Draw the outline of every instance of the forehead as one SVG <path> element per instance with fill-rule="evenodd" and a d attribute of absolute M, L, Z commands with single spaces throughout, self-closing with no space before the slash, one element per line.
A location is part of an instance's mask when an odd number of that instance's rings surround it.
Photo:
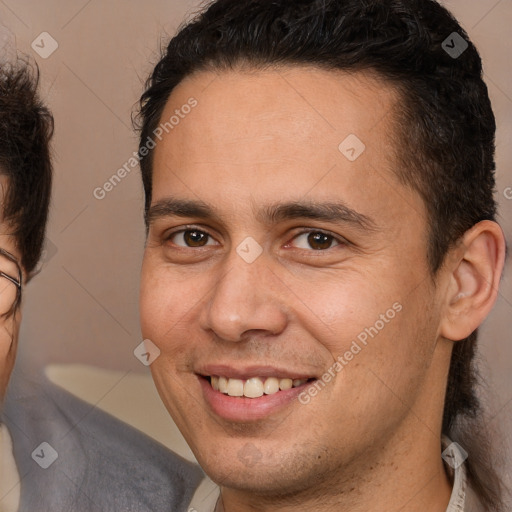
<path fill-rule="evenodd" d="M 189 120 L 174 118 L 179 124 L 173 125 L 168 134 L 176 143 L 185 144 L 193 136 L 199 136 L 203 142 L 202 147 L 215 140 L 215 147 L 207 147 L 211 155 L 214 149 L 224 153 L 229 148 L 233 153 L 238 146 L 249 159 L 245 146 L 250 141 L 251 147 L 278 144 L 280 152 L 299 157 L 303 154 L 299 145 L 304 139 L 325 141 L 325 146 L 337 148 L 339 137 L 351 133 L 357 133 L 371 145 L 374 138 L 392 129 L 392 108 L 398 99 L 398 93 L 386 83 L 367 73 L 346 73 L 309 67 L 286 67 L 269 70 L 244 69 L 225 71 L 200 72 L 186 78 L 173 90 L 161 117 L 162 124 L 173 119 L 173 115 L 180 111 L 192 96 L 198 104 L 189 115 Z M 375 129 L 380 123 L 382 130 Z M 308 144 L 304 152 L 310 149 Z"/>
<path fill-rule="evenodd" d="M 236 198 L 236 206 L 256 202 L 268 203 L 267 199 L 297 200 L 301 196 L 316 200 L 334 200 L 336 195 L 344 194 L 347 204 L 365 202 L 368 215 L 378 210 L 378 201 L 390 201 L 383 194 L 383 189 L 402 187 L 394 175 L 396 144 L 394 114 L 399 95 L 390 85 L 368 73 L 347 73 L 308 67 L 284 67 L 266 70 L 244 69 L 224 71 L 203 71 L 186 78 L 172 93 L 161 117 L 162 127 L 167 121 L 167 128 L 155 149 L 153 171 L 153 203 L 171 193 L 212 203 L 221 190 L 223 197 Z M 192 100 L 196 103 L 192 109 L 184 108 Z M 412 193 L 404 188 L 402 192 L 406 195 Z"/>

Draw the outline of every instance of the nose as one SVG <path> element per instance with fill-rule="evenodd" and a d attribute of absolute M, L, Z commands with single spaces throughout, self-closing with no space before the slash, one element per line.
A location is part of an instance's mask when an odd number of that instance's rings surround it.
<path fill-rule="evenodd" d="M 200 319 L 201 327 L 206 330 L 213 331 L 219 339 L 230 342 L 236 342 L 243 341 L 252 335 L 277 335 L 285 329 L 287 322 L 286 308 L 283 298 L 286 294 L 285 286 L 276 277 L 265 261 L 263 253 L 255 262 L 247 263 L 235 251 L 228 261 L 210 294 L 203 304 Z"/>

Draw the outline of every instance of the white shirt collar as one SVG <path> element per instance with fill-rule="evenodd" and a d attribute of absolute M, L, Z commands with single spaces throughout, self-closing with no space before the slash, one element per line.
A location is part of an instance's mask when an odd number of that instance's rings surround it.
<path fill-rule="evenodd" d="M 20 480 L 12 449 L 12 441 L 8 430 L 5 425 L 0 423 L 0 512 L 15 512 L 18 510 L 20 498 Z"/>
<path fill-rule="evenodd" d="M 451 441 L 445 436 L 443 436 L 442 443 L 443 450 L 442 454 L 446 469 L 450 474 L 453 480 L 453 485 L 451 497 L 446 512 L 465 512 L 466 499 L 467 479 L 464 461 L 465 462 L 467 455 L 457 443 Z"/>

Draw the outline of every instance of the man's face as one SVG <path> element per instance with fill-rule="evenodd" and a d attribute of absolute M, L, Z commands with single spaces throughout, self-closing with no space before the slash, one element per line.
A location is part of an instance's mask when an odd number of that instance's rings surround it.
<path fill-rule="evenodd" d="M 439 361 L 436 341 L 440 310 L 426 261 L 427 228 L 424 204 L 416 193 L 400 184 L 394 174 L 396 145 L 392 120 L 396 96 L 388 86 L 361 74 L 350 75 L 309 68 L 284 68 L 274 71 L 201 72 L 183 81 L 173 92 L 161 119 L 165 123 L 179 109 L 181 118 L 157 145 L 154 155 L 153 191 L 149 233 L 142 271 L 141 316 L 143 335 L 162 351 L 150 367 L 159 393 L 204 470 L 216 481 L 232 487 L 264 492 L 295 492 L 331 479 L 342 467 L 383 463 L 378 456 L 397 434 L 419 440 L 431 436 L 440 410 L 446 369 Z M 260 395 L 262 387 L 270 393 L 254 398 L 231 396 L 212 387 L 211 378 L 231 394 Z M 182 108 L 192 96 L 198 103 L 193 109 Z M 276 392 L 276 381 L 285 389 Z M 190 208 L 196 202 L 204 209 Z"/>
<path fill-rule="evenodd" d="M 4 396 L 12 369 L 14 365 L 16 355 L 20 321 L 21 323 L 21 311 L 19 307 L 14 314 L 7 316 L 0 316 L 0 405 Z M 16 245 L 15 237 L 12 234 L 12 226 L 0 217 L 0 248 L 14 256 L 19 262 L 21 256 Z M 0 277 L 0 311 L 6 305 L 12 304 L 16 297 L 16 287 L 9 280 L 4 277 Z M 0 254 L 0 271 L 14 278 L 18 279 L 18 265 Z M 0 176 L 0 198 L 3 202 L 7 185 L 7 180 L 4 176 Z"/>

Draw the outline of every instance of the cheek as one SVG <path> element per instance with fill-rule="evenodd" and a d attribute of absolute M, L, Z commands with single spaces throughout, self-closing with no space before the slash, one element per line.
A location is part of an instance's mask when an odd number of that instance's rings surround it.
<path fill-rule="evenodd" d="M 404 404 L 411 404 L 415 402 L 431 363 L 436 342 L 435 320 L 422 305 L 421 297 L 413 297 L 409 295 L 393 303 L 391 308 L 386 309 L 387 304 L 383 303 L 384 308 L 377 309 L 377 315 L 367 320 L 367 324 L 352 331 L 350 346 L 343 356 L 344 385 L 346 389 L 353 390 L 361 407 L 361 412 L 365 412 L 358 420 L 363 420 L 365 414 L 382 416 L 386 409 L 391 416 L 393 411 L 397 418 L 405 413 Z"/>
<path fill-rule="evenodd" d="M 8 320 L 0 329 L 0 400 L 5 392 L 9 378 L 13 368 L 16 356 L 18 335 L 21 317 L 21 313 L 19 310 L 14 318 Z"/>
<path fill-rule="evenodd" d="M 333 365 L 338 362 L 331 372 L 335 374 L 343 373 L 344 377 L 336 380 L 335 386 L 344 392 L 348 389 L 366 389 L 368 401 L 373 401 L 371 397 L 382 395 L 386 386 L 376 377 L 401 392 L 410 385 L 415 375 L 424 373 L 431 360 L 436 338 L 436 320 L 428 309 L 429 291 L 426 286 L 420 286 L 412 292 L 409 284 L 396 272 L 396 279 L 379 280 L 375 277 L 354 274 L 350 279 L 333 283 L 325 280 L 322 287 L 310 287 L 306 296 L 307 302 L 299 321 L 329 352 Z"/>
<path fill-rule="evenodd" d="M 359 339 L 363 343 L 370 336 L 368 329 L 373 335 L 376 322 L 379 333 L 387 328 L 390 323 L 399 315 L 393 307 L 401 295 L 393 289 L 376 288 L 373 280 L 354 272 L 350 278 L 336 276 L 332 279 L 316 279 L 316 286 L 306 285 L 294 288 L 294 294 L 303 299 L 297 302 L 297 307 L 296 311 L 299 323 L 309 331 L 313 338 L 321 342 L 334 358 L 350 349 L 352 341 Z M 380 318 L 384 314 L 384 321 Z"/>
<path fill-rule="evenodd" d="M 140 320 L 143 337 L 149 339 L 163 351 L 169 352 L 173 350 L 178 350 L 179 340 L 183 341 L 184 335 L 192 333 L 192 318 L 202 295 L 198 287 L 188 278 L 175 270 L 160 264 L 154 264 L 149 258 L 144 261 L 141 274 L 141 280 L 139 302 Z"/>
<path fill-rule="evenodd" d="M 3 380 L 7 380 L 6 376 L 10 374 L 10 365 L 9 356 L 10 340 L 5 339 L 7 336 L 0 336 L 0 375 Z"/>
<path fill-rule="evenodd" d="M 161 341 L 161 339 L 176 321 L 179 315 L 179 305 L 178 294 L 174 286 L 170 285 L 164 276 L 160 277 L 158 272 L 145 263 L 142 273 L 139 302 L 141 327 L 143 337 L 149 339 L 158 345 Z"/>

